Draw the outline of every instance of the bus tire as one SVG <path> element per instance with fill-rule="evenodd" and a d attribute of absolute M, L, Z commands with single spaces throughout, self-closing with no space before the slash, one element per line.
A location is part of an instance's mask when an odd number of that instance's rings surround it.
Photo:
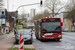
<path fill-rule="evenodd" d="M 44 43 L 44 39 L 40 39 L 42 43 L 43 41 Z"/>
<path fill-rule="evenodd" d="M 56 39 L 56 41 L 60 41 L 60 39 Z"/>

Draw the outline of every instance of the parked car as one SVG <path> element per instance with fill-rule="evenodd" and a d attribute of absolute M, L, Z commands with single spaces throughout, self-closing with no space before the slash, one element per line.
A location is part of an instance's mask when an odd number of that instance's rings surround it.
<path fill-rule="evenodd" d="M 67 28 L 63 28 L 63 31 L 69 31 L 69 29 Z"/>
<path fill-rule="evenodd" d="M 16 35 L 16 43 L 18 44 L 19 43 L 20 33 L 24 33 L 24 42 L 27 42 L 28 44 L 32 44 L 32 38 L 33 40 L 32 35 L 33 34 L 31 30 L 32 29 L 20 29 Z"/>

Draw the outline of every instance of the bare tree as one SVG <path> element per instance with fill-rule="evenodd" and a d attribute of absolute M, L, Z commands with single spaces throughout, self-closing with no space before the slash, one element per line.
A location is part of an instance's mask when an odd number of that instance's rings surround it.
<path fill-rule="evenodd" d="M 37 20 L 43 18 L 43 14 L 38 14 L 36 15 L 29 21 L 33 23 L 35 21 L 33 20 Z M 35 18 L 35 19 L 34 19 L 34 18 Z"/>
<path fill-rule="evenodd" d="M 19 20 L 19 23 L 23 24 L 24 26 L 27 21 L 27 18 L 25 18 L 26 16 L 26 10 L 24 10 L 24 6 L 21 11 L 21 13 L 20 18 L 23 20 Z"/>
<path fill-rule="evenodd" d="M 67 3 L 65 8 L 67 12 L 71 12 L 74 8 L 75 4 L 74 5 L 74 0 L 68 0 L 68 3 Z"/>
<path fill-rule="evenodd" d="M 44 15 L 43 13 L 44 17 L 49 17 L 50 15 L 49 11 L 46 9 L 44 11 Z"/>
<path fill-rule="evenodd" d="M 74 26 L 75 18 L 75 9 L 72 10 L 72 11 L 67 14 L 65 18 L 70 20 Z"/>
<path fill-rule="evenodd" d="M 75 7 L 74 0 L 69 0 L 66 8 L 65 8 L 68 13 L 67 14 L 65 18 L 70 20 L 74 26 L 75 20 Z"/>
<path fill-rule="evenodd" d="M 30 21 L 30 22 L 34 22 L 34 20 L 36 20 L 47 17 L 51 16 L 50 15 L 49 11 L 46 9 L 45 9 L 43 13 L 35 15 Z M 34 19 L 34 18 L 35 18 L 36 19 Z"/>
<path fill-rule="evenodd" d="M 54 17 L 56 12 L 57 14 L 61 9 L 65 7 L 65 6 L 62 5 L 61 0 L 46 0 L 45 2 L 45 6 L 51 11 L 52 15 L 52 17 Z"/>
<path fill-rule="evenodd" d="M 26 15 L 25 16 L 26 10 L 24 10 L 24 6 L 21 10 L 21 14 L 22 12 L 21 17 L 23 20 L 24 18 Z"/>

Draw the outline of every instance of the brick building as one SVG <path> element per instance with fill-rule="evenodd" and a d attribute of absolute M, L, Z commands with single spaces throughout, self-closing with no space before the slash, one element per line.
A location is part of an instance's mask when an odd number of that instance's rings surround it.
<path fill-rule="evenodd" d="M 14 18 L 12 18 L 13 17 L 15 17 L 15 12 L 9 12 L 10 16 L 12 16 L 10 18 L 12 19 L 9 21 L 10 29 L 13 30 L 14 26 Z"/>
<path fill-rule="evenodd" d="M 5 9 L 4 8 L 5 12 L 5 24 L 3 30 L 4 28 L 3 33 L 5 31 L 5 27 L 9 27 L 9 30 L 12 31 L 13 31 L 14 25 L 14 18 L 11 17 L 15 17 L 15 12 L 9 12 Z M 8 26 L 6 25 L 8 21 L 9 25 Z M 0 35 L 1 33 L 1 27 L 0 29 Z"/>
<path fill-rule="evenodd" d="M 11 18 L 15 16 L 15 12 L 7 12 L 7 9 L 6 11 L 6 15 L 5 13 L 6 17 L 6 21 L 10 22 L 9 23 L 9 30 L 12 31 L 13 31 L 14 25 L 14 18 Z"/>

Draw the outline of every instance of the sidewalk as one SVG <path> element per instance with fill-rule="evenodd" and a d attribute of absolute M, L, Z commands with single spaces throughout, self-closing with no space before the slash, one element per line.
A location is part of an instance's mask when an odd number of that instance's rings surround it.
<path fill-rule="evenodd" d="M 7 37 L 8 34 L 3 34 L 5 35 L 0 35 L 0 40 L 1 40 Z"/>
<path fill-rule="evenodd" d="M 14 34 L 12 31 L 10 34 L 9 32 L 9 35 L 5 38 L 1 40 L 0 41 L 0 50 L 9 48 L 13 47 L 13 45 L 15 41 L 14 36 L 13 38 Z"/>
<path fill-rule="evenodd" d="M 27 46 L 27 44 L 23 46 L 26 48 L 35 48 L 33 44 L 28 44 Z M 19 49 L 19 45 L 14 45 L 14 47 L 18 47 Z"/>
<path fill-rule="evenodd" d="M 14 44 L 15 40 L 14 36 L 15 38 L 15 36 L 13 32 L 9 33 L 7 37 L 1 40 L 0 41 L 0 50 L 7 50 L 8 48 L 19 47 L 19 45 Z M 30 44 L 24 45 L 25 48 L 35 48 L 33 44 L 28 45 Z"/>

